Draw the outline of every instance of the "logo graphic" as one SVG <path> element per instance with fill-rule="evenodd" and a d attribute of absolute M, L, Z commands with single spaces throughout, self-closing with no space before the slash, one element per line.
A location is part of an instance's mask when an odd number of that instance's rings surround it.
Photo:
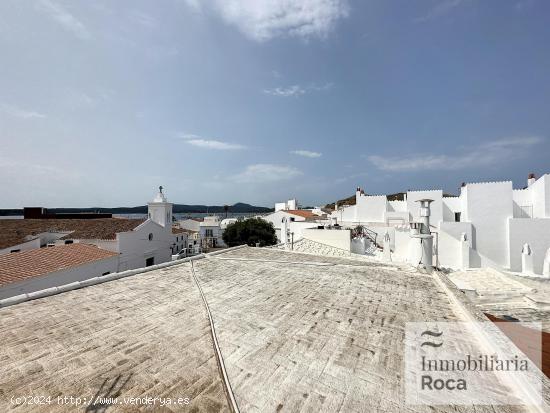
<path fill-rule="evenodd" d="M 435 321 L 431 322 L 406 322 L 404 347 L 405 363 L 405 396 L 407 404 L 432 406 L 441 405 L 542 405 L 542 373 L 540 369 L 542 350 L 541 327 L 540 323 L 503 323 L 502 327 L 490 321 L 468 322 L 452 322 Z M 523 353 L 510 337 L 526 337 L 527 328 L 530 332 L 529 347 L 529 355 Z"/>
<path fill-rule="evenodd" d="M 426 330 L 421 333 L 421 336 L 425 336 L 425 335 L 433 337 L 439 337 L 444 333 L 442 332 L 433 331 L 429 330 Z M 443 342 L 444 341 L 437 343 L 430 341 L 425 341 L 421 343 L 421 347 L 426 346 L 428 346 L 436 348 L 442 346 Z"/>

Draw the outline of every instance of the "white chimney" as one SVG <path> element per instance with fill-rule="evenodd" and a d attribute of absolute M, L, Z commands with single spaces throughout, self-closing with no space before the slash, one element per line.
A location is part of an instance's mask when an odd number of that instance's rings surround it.
<path fill-rule="evenodd" d="M 528 176 L 527 185 L 528 187 L 532 185 L 536 180 L 535 174 L 534 173 L 530 173 Z"/>

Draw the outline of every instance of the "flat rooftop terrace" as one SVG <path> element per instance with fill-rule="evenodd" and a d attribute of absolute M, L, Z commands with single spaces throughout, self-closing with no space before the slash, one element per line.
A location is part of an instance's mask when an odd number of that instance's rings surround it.
<path fill-rule="evenodd" d="M 230 411 L 214 350 L 207 315 L 191 271 L 198 279 L 210 308 L 230 385 L 241 412 L 495 412 L 521 412 L 524 408 L 505 406 L 411 406 L 405 404 L 403 347 L 406 321 L 464 321 L 473 315 L 461 307 L 447 285 L 435 275 L 420 274 L 408 268 L 359 259 L 324 257 L 269 249 L 241 248 L 203 259 L 141 274 L 0 309 L 0 411 L 10 411 L 11 395 L 52 395 L 142 397 L 190 397 L 190 405 L 165 407 L 164 411 Z M 110 406 L 107 411 L 136 411 L 136 406 Z M 74 406 L 54 406 L 51 411 L 75 411 Z M 25 406 L 14 411 L 33 411 Z"/>

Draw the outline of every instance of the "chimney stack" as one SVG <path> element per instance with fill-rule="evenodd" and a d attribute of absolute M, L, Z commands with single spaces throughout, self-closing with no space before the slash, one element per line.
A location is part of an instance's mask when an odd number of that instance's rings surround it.
<path fill-rule="evenodd" d="M 527 185 L 528 187 L 532 185 L 536 180 L 535 174 L 534 173 L 530 173 L 528 176 Z"/>

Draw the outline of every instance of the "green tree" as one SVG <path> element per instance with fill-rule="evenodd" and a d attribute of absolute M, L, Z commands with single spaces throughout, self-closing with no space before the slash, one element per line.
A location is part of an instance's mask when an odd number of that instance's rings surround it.
<path fill-rule="evenodd" d="M 272 223 L 266 221 L 260 218 L 251 218 L 229 224 L 226 228 L 223 234 L 223 239 L 226 244 L 231 247 L 246 244 L 250 246 L 254 246 L 259 243 L 261 247 L 276 244 L 277 240 L 275 230 Z"/>

